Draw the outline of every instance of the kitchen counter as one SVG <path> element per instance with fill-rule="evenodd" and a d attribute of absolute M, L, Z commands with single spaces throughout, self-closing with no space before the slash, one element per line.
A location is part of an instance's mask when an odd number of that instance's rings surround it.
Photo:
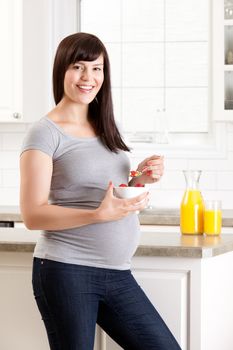
<path fill-rule="evenodd" d="M 139 214 L 139 220 L 142 225 L 158 225 L 179 226 L 179 209 L 173 208 L 162 208 L 164 209 L 156 208 L 151 209 L 147 209 L 143 211 Z M 20 212 L 19 207 L 15 206 L 0 206 L 0 222 L 5 221 L 22 222 L 22 218 Z M 223 212 L 223 218 L 222 223 L 223 227 L 233 227 L 233 209 L 224 209 Z"/>
<path fill-rule="evenodd" d="M 141 224 L 144 225 L 162 225 L 175 226 L 179 226 L 180 222 L 180 218 L 179 209 L 171 208 L 162 208 L 164 209 L 156 208 L 152 209 L 147 209 L 143 211 L 139 214 L 139 219 Z M 222 211 L 222 226 L 225 227 L 233 227 L 233 209 L 226 209 Z"/>
<path fill-rule="evenodd" d="M 167 323 L 183 350 L 204 350 L 208 349 L 217 350 L 222 349 L 222 344 L 228 344 L 223 350 L 231 350 L 233 342 L 232 324 L 233 320 L 233 301 L 232 297 L 233 283 L 233 234 L 217 237 L 195 236 L 183 236 L 178 232 L 179 228 L 177 226 L 177 232 L 161 231 L 155 232 L 159 227 L 148 226 L 152 231 L 142 231 L 140 243 L 132 261 L 132 273 L 138 282 Z M 31 284 L 32 272 L 32 252 L 41 231 L 31 231 L 24 228 L 0 228 L 0 279 L 1 285 L 0 312 L 0 324 L 4 324 L 4 331 L 1 336 L 1 340 L 7 349 L 21 349 L 48 350 L 48 343 L 43 324 L 35 303 Z M 113 348 L 110 338 L 97 326 L 95 349 L 118 349 L 115 344 Z M 96 344 L 108 344 L 100 347 Z M 213 315 L 213 306 L 215 311 Z"/>
<path fill-rule="evenodd" d="M 22 218 L 20 212 L 20 210 L 18 206 L 0 206 L 0 222 L 6 221 L 9 222 L 9 221 L 16 222 L 22 222 Z"/>
<path fill-rule="evenodd" d="M 161 233 L 153 232 L 143 232 L 138 248 L 134 256 L 147 256 L 170 257 L 202 258 L 212 257 L 223 254 L 228 252 L 233 251 L 233 235 L 222 235 L 218 237 L 196 236 L 185 235 L 181 235 L 177 229 L 177 233 L 171 232 L 165 232 Z"/>
<path fill-rule="evenodd" d="M 33 252 L 34 250 L 35 245 L 40 234 L 40 231 L 31 231 L 27 229 L 21 228 L 0 228 L 0 252 L 22 252 L 26 253 Z"/>
<path fill-rule="evenodd" d="M 160 233 L 156 232 L 142 232 L 140 243 L 134 256 L 167 257 L 205 258 L 217 256 L 228 252 L 233 251 L 233 235 L 222 235 L 219 237 L 193 236 L 182 236 L 177 229 L 177 233 L 165 232 Z M 32 231 L 22 228 L 0 228 L 0 252 L 33 252 L 37 240 L 40 234 L 40 231 Z"/>

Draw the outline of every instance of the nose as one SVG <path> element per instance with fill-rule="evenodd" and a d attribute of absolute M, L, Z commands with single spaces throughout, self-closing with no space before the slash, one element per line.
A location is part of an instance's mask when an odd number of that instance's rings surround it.
<path fill-rule="evenodd" d="M 82 80 L 88 81 L 91 80 L 91 70 L 87 68 L 85 68 L 82 73 L 82 77 L 81 75 Z"/>

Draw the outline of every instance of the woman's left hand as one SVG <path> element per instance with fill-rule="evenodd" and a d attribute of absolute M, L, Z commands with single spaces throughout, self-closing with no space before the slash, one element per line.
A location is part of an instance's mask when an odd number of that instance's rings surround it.
<path fill-rule="evenodd" d="M 137 170 L 143 173 L 140 177 L 132 179 L 133 185 L 140 183 L 145 184 L 158 182 L 162 176 L 164 171 L 164 156 L 154 155 L 148 158 L 147 158 L 141 162 L 138 166 Z"/>

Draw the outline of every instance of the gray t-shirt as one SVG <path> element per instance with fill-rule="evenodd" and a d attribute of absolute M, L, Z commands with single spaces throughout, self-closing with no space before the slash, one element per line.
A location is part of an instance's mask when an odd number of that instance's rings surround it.
<path fill-rule="evenodd" d="M 49 203 L 65 207 L 94 209 L 99 206 L 105 195 L 110 179 L 115 186 L 123 183 L 127 183 L 130 166 L 129 160 L 125 152 L 121 151 L 117 153 L 112 152 L 105 147 L 98 137 L 86 138 L 79 138 L 66 134 L 64 130 L 46 116 L 32 126 L 26 136 L 22 148 L 22 152 L 31 149 L 36 149 L 46 153 L 53 159 L 53 169 L 49 199 Z M 137 247 L 140 234 L 138 216 L 133 213 L 119 220 L 104 223 L 92 224 L 70 229 L 60 230 L 47 230 L 42 232 L 34 252 L 34 256 L 62 262 L 91 266 L 123 270 L 130 268 L 131 259 Z"/>

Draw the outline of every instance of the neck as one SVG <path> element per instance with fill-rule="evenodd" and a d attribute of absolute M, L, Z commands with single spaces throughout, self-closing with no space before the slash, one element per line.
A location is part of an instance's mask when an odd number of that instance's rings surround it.
<path fill-rule="evenodd" d="M 88 116 L 88 105 L 73 103 L 71 101 L 67 101 L 64 97 L 58 104 L 55 108 L 56 112 L 61 116 L 62 116 L 68 121 L 73 121 L 77 120 L 78 117 L 79 121 L 86 121 Z"/>

